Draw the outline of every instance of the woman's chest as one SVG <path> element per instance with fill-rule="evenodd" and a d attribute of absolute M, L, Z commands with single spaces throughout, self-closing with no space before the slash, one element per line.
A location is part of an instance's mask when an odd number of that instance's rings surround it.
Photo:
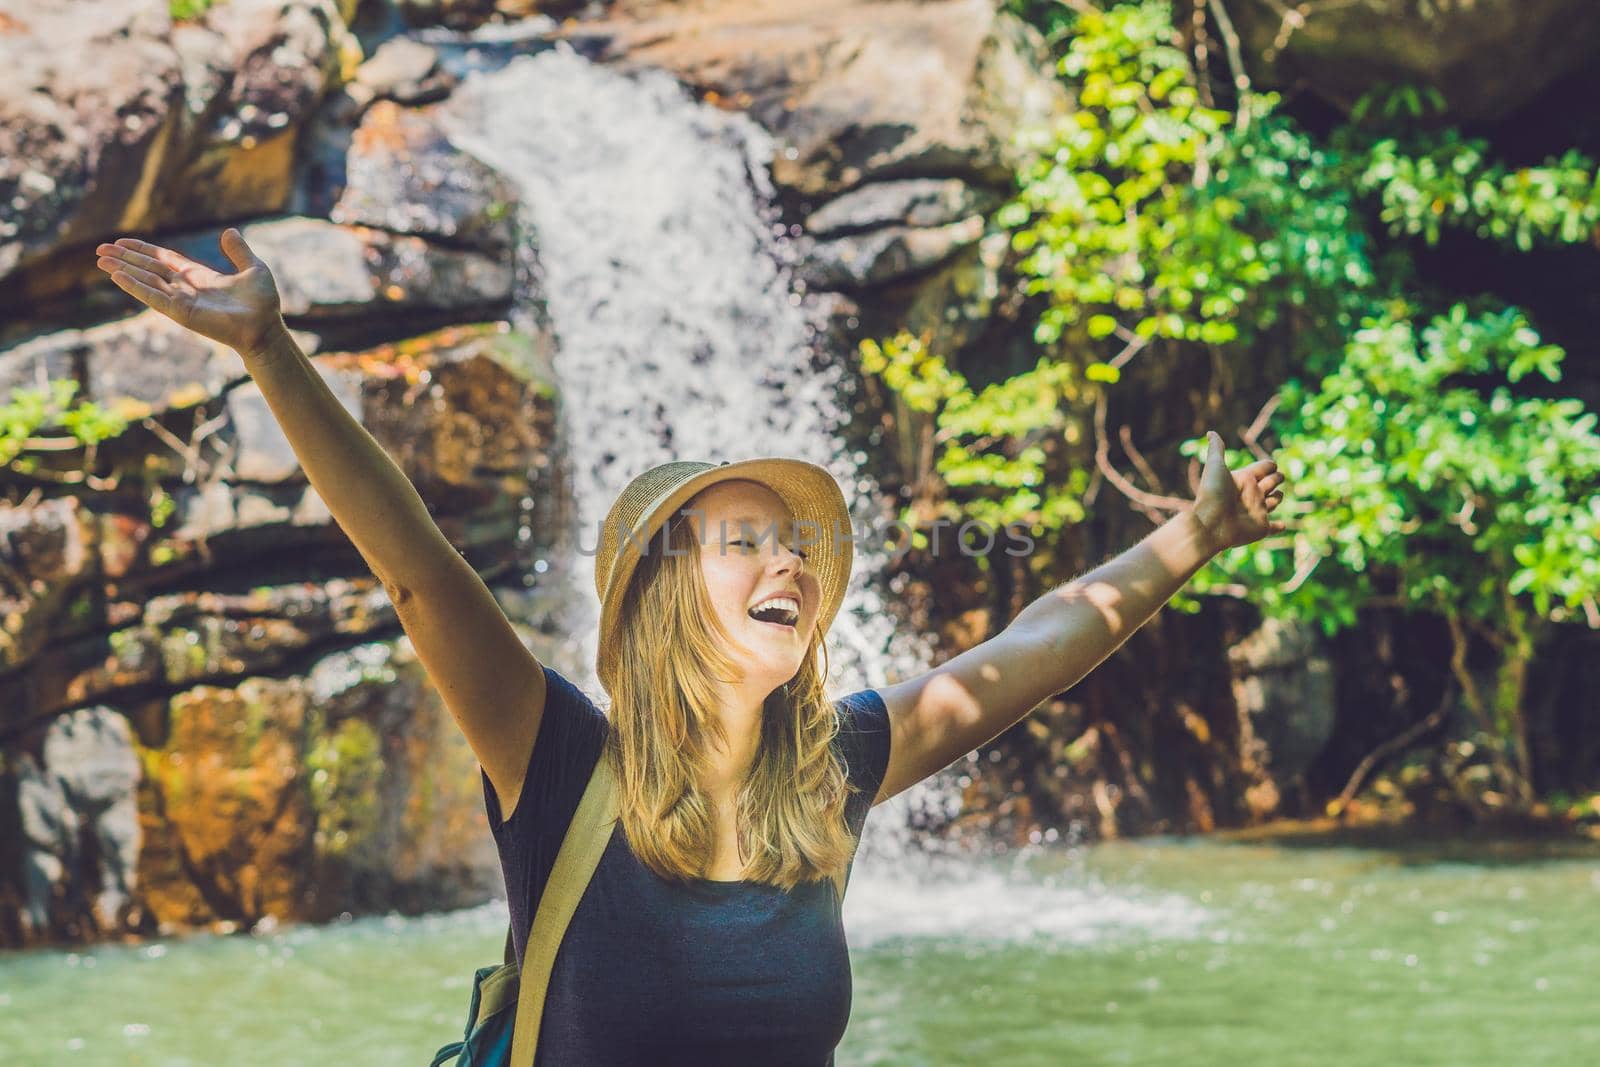
<path fill-rule="evenodd" d="M 851 979 L 847 945 L 829 882 L 805 883 L 788 892 L 775 887 L 728 883 L 676 885 L 661 879 L 637 861 L 618 830 L 578 905 L 558 955 L 545 1014 L 570 1013 L 570 1024 L 591 1033 L 604 1026 L 619 1055 L 636 1053 L 654 1041 L 736 1043 L 739 1047 L 784 1054 L 771 1062 L 822 1062 L 845 1031 L 851 999 Z"/>

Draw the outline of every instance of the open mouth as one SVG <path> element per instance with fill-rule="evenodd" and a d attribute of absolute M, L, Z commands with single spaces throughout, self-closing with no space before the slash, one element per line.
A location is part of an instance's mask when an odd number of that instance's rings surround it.
<path fill-rule="evenodd" d="M 756 621 L 788 631 L 794 631 L 798 621 L 798 613 L 788 609 L 777 607 L 770 607 L 757 611 L 753 610 L 747 613 Z"/>

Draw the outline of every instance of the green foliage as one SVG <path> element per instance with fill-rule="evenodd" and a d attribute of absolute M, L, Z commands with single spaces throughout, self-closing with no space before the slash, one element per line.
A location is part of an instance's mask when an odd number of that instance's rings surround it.
<path fill-rule="evenodd" d="M 120 434 L 127 428 L 128 418 L 120 412 L 108 410 L 91 401 L 72 403 L 79 387 L 75 380 L 57 379 L 49 382 L 47 388 L 21 388 L 13 390 L 8 401 L 0 407 L 0 465 L 9 466 L 21 473 L 30 474 L 38 470 L 37 456 L 26 454 L 42 444 L 36 437 L 43 430 L 58 426 L 67 431 L 78 446 L 88 447 Z"/>
<path fill-rule="evenodd" d="M 1296 525 L 1302 544 L 1299 563 L 1280 554 L 1240 548 L 1220 561 L 1233 576 L 1260 575 L 1257 596 L 1267 606 L 1317 620 L 1328 630 L 1353 623 L 1355 607 L 1378 596 L 1392 597 L 1408 607 L 1469 619 L 1491 632 L 1508 632 L 1536 619 L 1569 616 L 1600 595 L 1600 441 L 1593 415 L 1577 400 L 1518 397 L 1508 387 L 1530 373 L 1557 380 L 1562 351 L 1543 342 L 1519 312 L 1510 309 L 1472 314 L 1458 304 L 1420 329 L 1393 313 L 1367 320 L 1350 341 L 1339 367 L 1312 391 L 1297 383 L 1288 389 L 1278 459 L 1305 511 Z M 1297 567 L 1316 561 L 1317 570 L 1297 578 Z"/>
<path fill-rule="evenodd" d="M 1271 424 L 1278 459 L 1291 480 L 1291 535 L 1229 553 L 1196 580 L 1196 591 L 1248 588 L 1263 606 L 1334 630 L 1354 624 L 1362 604 L 1395 603 L 1467 624 L 1509 658 L 1495 702 L 1500 729 L 1512 733 L 1522 668 L 1543 622 L 1576 616 L 1600 620 L 1600 436 L 1580 401 L 1529 394 L 1528 375 L 1555 383 L 1563 357 L 1517 309 L 1427 295 L 1398 235 L 1437 241 L 1446 226 L 1521 250 L 1591 241 L 1600 225 L 1600 176 L 1594 161 L 1573 150 L 1538 167 L 1513 167 L 1494 159 L 1488 145 L 1438 122 L 1439 94 L 1407 86 L 1381 87 L 1359 102 L 1349 122 L 1320 144 L 1277 110 L 1276 96 L 1245 93 L 1234 114 L 1206 107 L 1164 2 L 1143 0 L 1072 13 L 1058 69 L 1077 91 L 1077 109 L 1050 128 L 1025 134 L 1032 161 L 1019 171 L 1017 193 L 993 220 L 1011 233 L 1022 290 L 1036 300 L 1039 366 L 974 396 L 940 356 L 897 342 L 863 348 L 865 370 L 881 375 L 913 411 L 936 411 L 939 474 L 976 495 L 950 502 L 959 514 L 1027 514 L 1040 523 L 1084 516 L 1068 499 L 1087 486 L 1039 463 L 1054 433 L 1072 434 L 1100 390 L 1117 388 L 1146 347 L 1224 367 L 1269 359 L 1288 371 Z M 1011 9 L 1037 19 L 1039 4 L 1014 0 Z"/>
<path fill-rule="evenodd" d="M 1080 323 L 1088 341 L 1111 337 L 1134 350 L 1156 337 L 1215 345 L 1251 343 L 1288 315 L 1325 333 L 1318 347 L 1331 347 L 1353 321 L 1361 294 L 1375 283 L 1362 232 L 1354 225 L 1349 176 L 1339 161 L 1273 112 L 1276 96 L 1246 97 L 1241 122 L 1225 111 L 1200 107 L 1187 56 L 1175 46 L 1166 4 L 1148 1 L 1085 16 L 1060 63 L 1061 73 L 1079 86 L 1078 108 L 1053 128 L 1026 135 L 1035 160 L 1019 174 L 1019 194 L 996 215 L 1012 233 L 1026 292 L 1049 296 L 1034 336 L 1048 346 Z M 1103 363 L 1090 377 L 1115 383 L 1116 368 Z"/>
<path fill-rule="evenodd" d="M 956 496 L 930 514 L 901 513 L 900 520 L 913 528 L 926 519 L 977 520 L 996 530 L 1016 523 L 1041 536 L 1083 517 L 1083 476 L 1054 479 L 1048 475 L 1046 451 L 1035 442 L 1045 435 L 1059 435 L 1065 427 L 1068 403 L 1076 392 L 1076 374 L 1067 363 L 1041 358 L 1033 369 L 974 392 L 963 375 L 949 367 L 944 358 L 928 350 L 923 340 L 904 332 L 881 342 L 868 339 L 860 344 L 861 369 L 882 379 L 900 398 L 912 420 L 934 447 L 934 469 Z M 914 538 L 918 547 L 927 547 L 924 535 Z M 997 442 L 1005 442 L 1005 449 L 989 450 Z"/>
<path fill-rule="evenodd" d="M 1591 241 L 1600 223 L 1600 172 L 1595 161 L 1572 149 L 1542 166 L 1513 169 L 1490 159 L 1485 141 L 1465 138 L 1450 128 L 1406 138 L 1386 137 L 1365 146 L 1365 164 L 1355 181 L 1360 192 L 1376 194 L 1381 205 L 1381 220 L 1394 232 L 1423 236 L 1430 245 L 1437 242 L 1445 226 L 1467 229 L 1478 236 L 1528 251 L 1540 244 L 1576 244 Z"/>
<path fill-rule="evenodd" d="M 169 12 L 171 19 L 175 22 L 193 21 L 200 18 L 212 7 L 223 0 L 169 0 Z"/>
<path fill-rule="evenodd" d="M 176 499 L 161 486 L 157 484 L 151 488 L 149 495 L 151 525 L 157 529 L 163 528 L 175 512 L 177 507 Z"/>
<path fill-rule="evenodd" d="M 1052 344 L 1087 315 L 1090 336 L 1186 337 L 1221 342 L 1236 336 L 1230 319 L 1240 292 L 1233 274 L 1255 278 L 1265 267 L 1249 249 L 1240 247 L 1228 219 L 1237 206 L 1226 202 L 1200 214 L 1187 212 L 1184 175 L 1219 151 L 1227 113 L 1201 107 L 1187 76 L 1187 56 L 1167 42 L 1172 30 L 1158 4 L 1142 4 L 1084 18 L 1058 68 L 1078 84 L 1078 108 L 1051 129 L 1025 138 L 1036 160 L 1021 172 L 1019 196 L 999 211 L 996 221 L 1014 231 L 1013 247 L 1028 254 L 1019 267 L 1029 279 L 1025 291 L 1051 297 L 1034 333 L 1040 344 Z M 1138 253 L 1196 241 L 1208 243 L 1226 264 L 1221 270 L 1187 257 L 1146 257 Z M 1132 334 L 1118 324 L 1122 312 L 1132 317 Z"/>

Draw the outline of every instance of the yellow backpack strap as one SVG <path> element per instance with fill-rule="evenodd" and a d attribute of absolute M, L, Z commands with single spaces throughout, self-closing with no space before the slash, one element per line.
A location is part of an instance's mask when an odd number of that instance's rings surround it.
<path fill-rule="evenodd" d="M 603 750 L 562 843 L 530 929 L 520 974 L 518 1004 L 513 1033 L 510 1067 L 532 1067 L 553 964 L 566 929 L 612 835 L 618 815 L 614 778 L 606 754 Z"/>

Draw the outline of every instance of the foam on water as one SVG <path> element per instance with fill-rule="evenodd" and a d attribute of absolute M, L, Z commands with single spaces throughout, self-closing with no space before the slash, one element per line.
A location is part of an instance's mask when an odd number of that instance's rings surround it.
<path fill-rule="evenodd" d="M 1032 876 L 1008 876 L 996 871 L 949 865 L 940 876 L 895 874 L 889 863 L 864 866 L 861 874 L 853 878 L 845 901 L 845 922 L 853 949 L 871 949 L 893 939 L 948 940 L 994 944 L 1026 943 L 1073 947 L 1099 946 L 1216 936 L 1218 916 L 1182 894 L 1151 892 L 1119 886 L 1113 889 L 1084 878 L 1042 880 Z"/>

